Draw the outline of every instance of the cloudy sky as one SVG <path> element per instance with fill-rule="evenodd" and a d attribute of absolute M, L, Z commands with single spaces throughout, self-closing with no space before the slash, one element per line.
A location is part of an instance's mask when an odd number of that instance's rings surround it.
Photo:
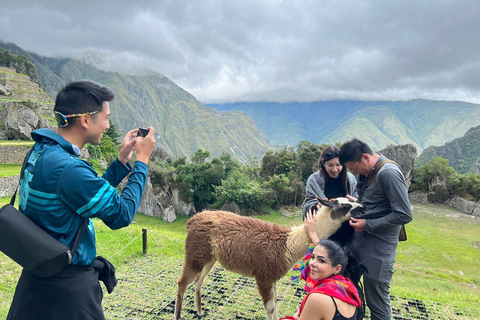
<path fill-rule="evenodd" d="M 331 0 L 198 0 L 73 1 L 57 0 L 30 1 L 26 0 L 3 0 L 0 12 L 0 40 L 12 42 L 29 51 L 48 56 L 63 56 L 86 59 L 104 69 L 136 74 L 147 69 L 163 74 L 205 103 L 217 103 L 241 101 L 307 101 L 341 99 L 380 100 L 399 100 L 419 98 L 446 100 L 459 100 L 480 103 L 480 1 L 444 0 Z"/>

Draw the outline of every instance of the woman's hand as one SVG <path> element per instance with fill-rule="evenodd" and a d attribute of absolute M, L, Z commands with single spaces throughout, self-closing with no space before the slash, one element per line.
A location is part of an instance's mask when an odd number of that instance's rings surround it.
<path fill-rule="evenodd" d="M 355 202 L 358 200 L 352 196 L 348 194 L 344 197 L 346 198 L 351 202 Z"/>
<path fill-rule="evenodd" d="M 306 216 L 304 222 L 304 226 L 306 231 L 313 243 L 318 243 L 320 239 L 319 238 L 316 231 L 317 227 L 317 223 L 316 214 L 311 208 L 306 214 Z"/>

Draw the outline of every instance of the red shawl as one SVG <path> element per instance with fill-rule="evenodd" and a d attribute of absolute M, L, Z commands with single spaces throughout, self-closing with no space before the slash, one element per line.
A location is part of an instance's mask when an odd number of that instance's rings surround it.
<path fill-rule="evenodd" d="M 303 300 L 300 307 L 300 315 L 302 311 L 307 300 L 309 295 L 313 293 L 320 293 L 331 296 L 345 302 L 357 307 L 361 307 L 361 300 L 358 294 L 357 288 L 355 286 L 349 279 L 344 277 L 341 275 L 333 275 L 325 279 L 317 281 L 313 288 L 307 295 Z M 288 319 L 297 319 L 289 316 L 279 320 Z"/>

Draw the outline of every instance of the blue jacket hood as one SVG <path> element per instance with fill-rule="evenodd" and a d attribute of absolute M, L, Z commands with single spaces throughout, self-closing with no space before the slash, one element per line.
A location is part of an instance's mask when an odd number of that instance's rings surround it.
<path fill-rule="evenodd" d="M 49 141 L 53 141 L 57 143 L 64 149 L 69 153 L 75 155 L 80 155 L 80 151 L 77 146 L 72 145 L 71 143 L 66 140 L 60 135 L 56 133 L 49 129 L 39 129 L 31 132 L 32 139 L 36 142 L 41 143 L 48 143 Z"/>

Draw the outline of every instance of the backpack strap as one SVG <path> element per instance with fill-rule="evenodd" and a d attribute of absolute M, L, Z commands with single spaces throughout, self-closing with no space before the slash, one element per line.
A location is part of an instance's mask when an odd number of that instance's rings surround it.
<path fill-rule="evenodd" d="M 382 160 L 382 161 L 375 165 L 375 170 L 374 174 L 370 177 L 368 179 L 367 186 L 370 186 L 374 179 L 376 175 L 380 170 L 383 166 L 384 164 L 388 163 L 392 163 L 398 166 L 401 171 L 403 172 L 400 166 L 395 162 L 391 160 L 387 159 L 386 160 Z M 407 237 L 405 227 L 406 226 L 402 225 L 399 235 L 399 241 L 406 241 L 407 239 Z"/>
<path fill-rule="evenodd" d="M 28 152 L 25 157 L 22 166 L 20 173 L 20 177 L 19 182 L 11 199 L 10 203 L 13 207 L 16 199 L 16 195 L 21 181 L 23 177 L 25 168 L 27 163 L 30 156 L 33 151 L 33 146 Z"/>
<path fill-rule="evenodd" d="M 374 174 L 370 177 L 368 179 L 367 186 L 370 186 L 374 179 L 376 175 L 380 170 L 383 166 L 384 164 L 388 163 L 392 163 L 398 166 L 401 171 L 403 172 L 400 166 L 395 162 L 391 160 L 387 159 L 386 159 L 376 164 L 374 168 L 375 170 Z"/>
<path fill-rule="evenodd" d="M 83 234 L 89 222 L 89 218 L 85 218 L 83 222 L 80 225 L 78 230 L 77 231 L 76 237 L 71 253 L 71 259 L 74 256 L 80 242 L 83 236 Z M 20 173 L 20 177 L 19 182 L 13 195 L 10 202 L 11 205 L 14 206 L 21 179 L 22 180 L 26 166 L 31 154 L 32 154 L 34 147 L 32 147 L 26 155 L 24 159 Z"/>

